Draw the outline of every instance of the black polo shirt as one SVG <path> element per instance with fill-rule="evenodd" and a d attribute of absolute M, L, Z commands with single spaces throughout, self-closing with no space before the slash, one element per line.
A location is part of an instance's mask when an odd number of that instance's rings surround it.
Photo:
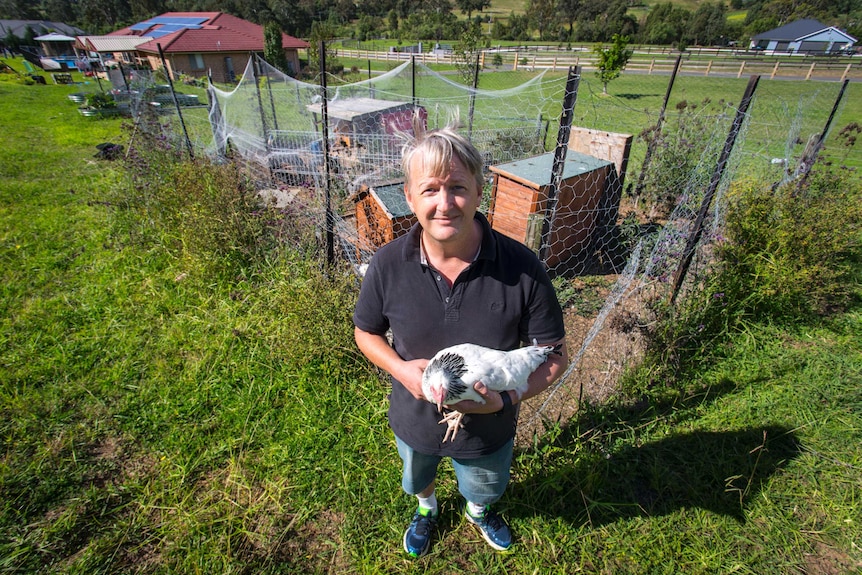
<path fill-rule="evenodd" d="M 560 340 L 565 336 L 562 312 L 551 282 L 535 254 L 524 245 L 491 229 L 486 218 L 477 212 L 483 231 L 481 248 L 475 261 L 458 276 L 451 289 L 445 279 L 431 267 L 422 263 L 420 248 L 420 225 L 416 225 L 405 235 L 380 248 L 373 257 L 363 281 L 353 318 L 356 326 L 366 332 L 383 335 L 391 328 L 394 349 L 405 360 L 433 357 L 442 348 L 461 343 L 472 343 L 503 350 L 511 350 L 533 341 L 548 343 Z M 441 443 L 446 426 L 440 425 L 436 405 L 415 398 L 393 377 L 389 411 L 389 423 L 395 434 L 413 448 L 423 453 L 469 458 L 489 454 L 499 449 L 514 436 L 517 417 L 515 409 L 504 415 L 466 415 L 463 420 L 464 426 L 453 442 Z"/>

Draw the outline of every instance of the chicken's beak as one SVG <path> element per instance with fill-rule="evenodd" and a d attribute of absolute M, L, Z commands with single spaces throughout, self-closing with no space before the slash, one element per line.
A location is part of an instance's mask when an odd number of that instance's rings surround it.
<path fill-rule="evenodd" d="M 442 406 L 444 402 L 445 398 L 445 390 L 441 387 L 434 389 L 434 395 L 438 409 L 438 413 L 442 413 Z"/>

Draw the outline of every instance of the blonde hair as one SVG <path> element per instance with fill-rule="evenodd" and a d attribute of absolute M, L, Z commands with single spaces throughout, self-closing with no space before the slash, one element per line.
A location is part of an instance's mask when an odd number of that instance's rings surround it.
<path fill-rule="evenodd" d="M 448 126 L 443 128 L 426 131 L 424 124 L 416 113 L 413 119 L 413 136 L 406 141 L 402 149 L 402 167 L 405 177 L 405 185 L 409 187 L 410 169 L 415 158 L 421 158 L 422 168 L 428 170 L 433 176 L 448 176 L 453 158 L 458 159 L 475 179 L 477 184 L 477 189 L 481 191 L 484 185 L 483 172 L 483 161 L 481 155 L 471 142 L 456 131 L 454 126 Z"/>

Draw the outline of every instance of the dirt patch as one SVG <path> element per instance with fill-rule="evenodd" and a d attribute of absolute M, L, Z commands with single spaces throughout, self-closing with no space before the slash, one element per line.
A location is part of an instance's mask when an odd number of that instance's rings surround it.
<path fill-rule="evenodd" d="M 340 533 L 345 520 L 344 514 L 330 509 L 324 509 L 315 517 L 303 523 L 301 527 L 295 530 L 288 528 L 285 538 L 280 547 L 279 554 L 289 561 L 301 566 L 309 572 L 332 573 L 342 573 L 350 571 L 343 552 L 344 546 L 341 540 Z"/>
<path fill-rule="evenodd" d="M 549 389 L 525 403 L 521 409 L 517 439 L 517 444 L 521 446 L 531 445 L 535 433 L 541 435 L 549 425 L 566 422 L 575 417 L 580 406 L 587 404 L 602 404 L 619 392 L 619 379 L 625 367 L 642 356 L 645 343 L 645 332 L 641 318 L 643 314 L 638 298 L 624 298 L 605 315 L 595 314 L 588 317 L 579 313 L 577 305 L 571 305 L 564 309 L 570 365 L 568 376 L 552 385 Z M 603 301 L 607 300 L 613 286 L 609 283 L 599 294 Z"/>
<path fill-rule="evenodd" d="M 803 572 L 808 575 L 837 575 L 854 572 L 854 569 L 858 570 L 862 568 L 862 562 L 854 562 L 848 555 L 837 550 L 831 547 L 822 541 L 816 539 L 813 543 L 814 549 L 813 553 L 808 553 L 804 555 L 805 566 Z"/>

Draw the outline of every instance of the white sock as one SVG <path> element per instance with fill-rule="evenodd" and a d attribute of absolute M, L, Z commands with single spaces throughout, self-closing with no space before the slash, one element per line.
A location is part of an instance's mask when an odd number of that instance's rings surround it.
<path fill-rule="evenodd" d="M 430 510 L 433 514 L 437 514 L 438 501 L 437 503 L 436 493 L 432 492 L 428 497 L 422 497 L 417 495 L 419 506 L 425 509 Z"/>
<path fill-rule="evenodd" d="M 470 515 L 477 518 L 482 516 L 484 512 L 486 507 L 485 505 L 481 505 L 467 501 L 467 510 Z"/>

